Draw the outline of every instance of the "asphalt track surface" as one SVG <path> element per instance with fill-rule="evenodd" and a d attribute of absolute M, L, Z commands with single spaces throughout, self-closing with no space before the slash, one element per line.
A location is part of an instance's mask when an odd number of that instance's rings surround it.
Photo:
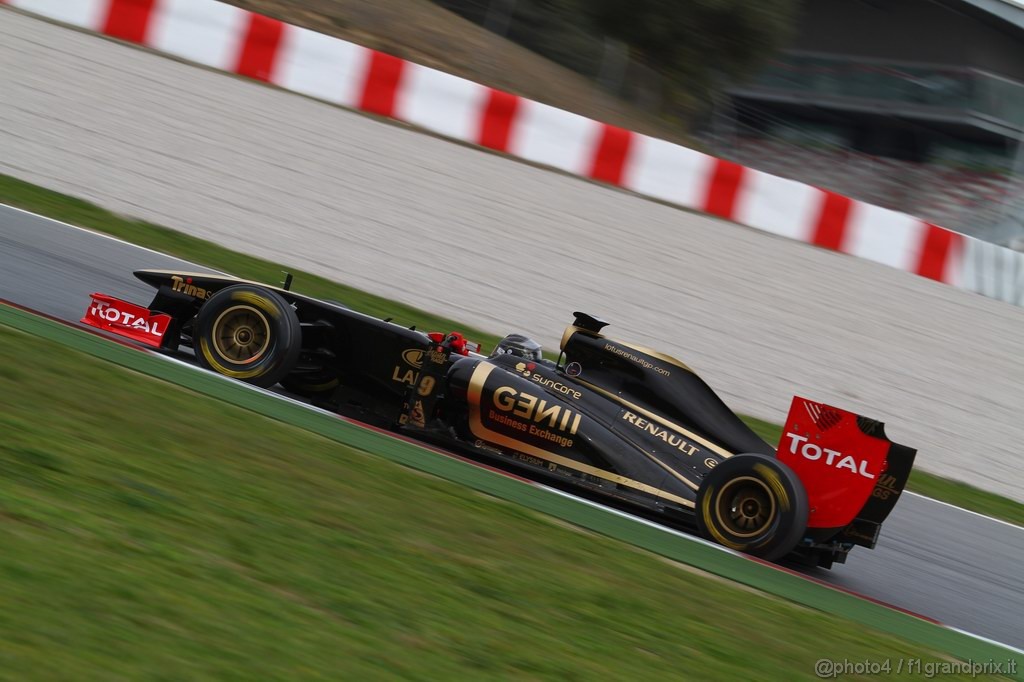
<path fill-rule="evenodd" d="M 888 268 L 672 208 L 615 190 L 452 143 L 289 93 L 202 69 L 0 8 L 0 171 L 135 216 L 452 317 L 494 332 L 524 331 L 553 346 L 576 309 L 611 320 L 611 336 L 661 349 L 695 367 L 735 410 L 781 422 L 794 392 L 886 421 L 891 438 L 919 449 L 918 467 L 1024 501 L 1024 310 Z M 123 261 L 116 266 L 125 272 L 141 264 Z"/>
<path fill-rule="evenodd" d="M 953 626 L 1019 648 L 1024 648 L 1024 585 L 1020 568 L 1024 563 L 1024 528 L 1003 523 L 916 496 L 906 494 L 884 526 L 879 546 L 873 551 L 854 549 L 847 564 L 830 571 L 813 571 L 809 574 L 836 585 L 933 618 Z M 5 299 L 67 321 L 79 321 L 92 292 L 98 291 L 146 304 L 154 291 L 131 276 L 132 268 L 183 268 L 191 272 L 202 268 L 171 257 L 0 205 L 0 299 Z"/>

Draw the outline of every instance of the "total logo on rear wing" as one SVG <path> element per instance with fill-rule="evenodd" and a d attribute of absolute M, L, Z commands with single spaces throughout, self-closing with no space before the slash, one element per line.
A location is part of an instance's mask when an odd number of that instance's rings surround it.
<path fill-rule="evenodd" d="M 780 441 L 776 456 L 794 470 L 804 485 L 810 506 L 809 528 L 834 528 L 845 527 L 856 519 L 864 519 L 879 525 L 891 510 L 906 483 L 916 451 L 888 440 L 881 423 L 833 406 L 795 396 Z"/>
<path fill-rule="evenodd" d="M 160 348 L 172 320 L 171 316 L 161 313 L 155 313 L 146 308 L 105 294 L 93 293 L 89 307 L 80 322 L 107 332 L 112 333 L 155 348 Z"/>

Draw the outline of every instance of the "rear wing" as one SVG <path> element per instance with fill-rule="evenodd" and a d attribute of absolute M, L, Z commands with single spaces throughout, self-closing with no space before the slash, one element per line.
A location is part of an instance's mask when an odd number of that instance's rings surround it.
<path fill-rule="evenodd" d="M 798 475 L 806 489 L 810 508 L 808 531 L 819 541 L 831 539 L 874 547 L 881 524 L 893 509 L 907 482 L 917 450 L 890 441 L 885 434 L 883 423 L 835 407 L 794 396 L 776 455 Z"/>

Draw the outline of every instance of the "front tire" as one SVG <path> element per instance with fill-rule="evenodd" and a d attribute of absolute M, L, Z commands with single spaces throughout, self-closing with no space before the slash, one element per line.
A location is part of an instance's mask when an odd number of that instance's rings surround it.
<path fill-rule="evenodd" d="M 195 347 L 197 360 L 201 366 L 232 378 L 263 387 L 269 387 L 279 382 L 292 370 L 298 359 L 301 348 L 301 327 L 294 309 L 277 293 L 261 287 L 243 284 L 229 287 L 218 292 L 203 305 L 198 314 L 195 327 Z"/>
<path fill-rule="evenodd" d="M 806 491 L 794 472 L 787 466 L 773 458 L 757 454 L 739 454 L 722 461 L 706 476 L 697 493 L 696 508 L 697 526 L 702 536 L 729 548 L 773 561 L 790 553 L 805 534 L 809 510 Z"/>

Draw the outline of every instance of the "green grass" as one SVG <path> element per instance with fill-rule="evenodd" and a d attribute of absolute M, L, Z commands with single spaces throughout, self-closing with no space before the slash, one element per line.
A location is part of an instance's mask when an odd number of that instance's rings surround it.
<path fill-rule="evenodd" d="M 160 251 L 248 279 L 272 283 L 282 281 L 282 270 L 287 269 L 296 275 L 295 290 L 315 297 L 338 300 L 360 311 L 382 317 L 394 317 L 397 321 L 428 329 L 463 331 L 470 339 L 478 341 L 490 349 L 501 337 L 439 316 L 283 265 L 239 253 L 161 226 L 118 216 L 93 204 L 41 188 L 5 175 L 0 175 L 0 201 L 60 220 L 106 233 L 136 244 Z M 1024 504 L 981 490 L 972 486 L 915 470 L 911 476 L 908 489 L 987 515 L 1024 526 Z M 744 417 L 745 421 L 770 443 L 778 443 L 780 426 L 750 417 Z"/>
<path fill-rule="evenodd" d="M 674 679 L 696 670 L 703 679 L 814 679 L 813 664 L 819 657 L 860 660 L 923 656 L 935 661 L 935 655 L 889 635 L 688 570 L 604 537 L 579 532 L 522 509 L 214 400 L 0 325 L 0 680 L 538 679 Z"/>

